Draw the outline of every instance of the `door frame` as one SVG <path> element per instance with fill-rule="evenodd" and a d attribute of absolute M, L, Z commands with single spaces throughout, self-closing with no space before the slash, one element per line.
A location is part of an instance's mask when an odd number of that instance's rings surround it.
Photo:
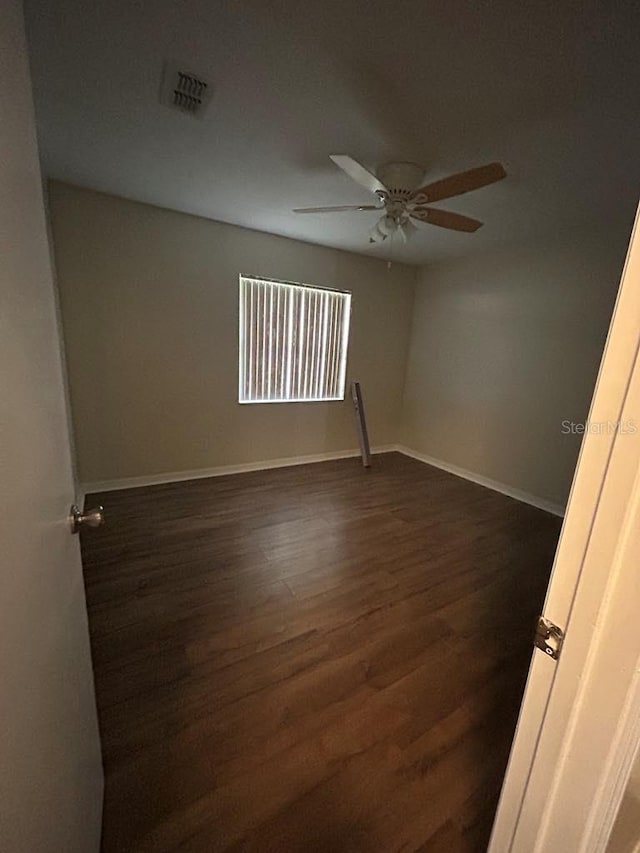
<path fill-rule="evenodd" d="M 627 610 L 640 599 L 637 579 L 640 554 L 633 534 L 640 526 L 640 207 L 636 219 L 588 419 L 591 425 L 637 421 L 638 431 L 626 434 L 606 428 L 586 433 L 582 444 L 543 613 L 566 633 L 564 645 L 558 662 L 535 650 L 493 830 L 488 853 L 545 853 L 561 849 L 585 853 L 605 850 L 640 736 L 640 618 Z"/>

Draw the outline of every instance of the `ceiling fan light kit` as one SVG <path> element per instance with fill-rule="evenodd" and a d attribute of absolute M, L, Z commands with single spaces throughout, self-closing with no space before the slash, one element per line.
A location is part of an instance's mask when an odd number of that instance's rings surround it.
<path fill-rule="evenodd" d="M 353 205 L 294 209 L 299 214 L 347 211 L 384 211 L 369 233 L 369 242 L 382 242 L 397 233 L 403 243 L 417 230 L 415 221 L 457 231 L 471 233 L 482 227 L 480 221 L 453 212 L 427 206 L 433 202 L 456 196 L 496 182 L 506 177 L 506 171 L 500 163 L 496 162 L 455 174 L 427 185 L 421 186 L 425 170 L 421 165 L 407 162 L 389 163 L 379 168 L 375 175 L 347 154 L 331 154 L 330 159 L 352 179 L 376 195 L 381 203 L 373 205 Z"/>

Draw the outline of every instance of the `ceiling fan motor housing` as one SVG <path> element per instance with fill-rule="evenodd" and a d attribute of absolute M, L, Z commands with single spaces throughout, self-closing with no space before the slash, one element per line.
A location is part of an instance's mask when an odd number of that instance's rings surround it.
<path fill-rule="evenodd" d="M 421 184 L 425 172 L 424 168 L 416 164 L 407 162 L 384 164 L 378 171 L 377 176 L 387 189 L 392 200 L 408 199 Z"/>
<path fill-rule="evenodd" d="M 415 190 L 420 186 L 424 176 L 424 168 L 416 164 L 408 162 L 387 163 L 379 169 L 377 176 L 387 190 L 378 193 L 385 206 L 385 213 L 375 228 L 373 234 L 373 241 L 383 240 L 398 229 L 406 242 L 407 235 L 403 230 L 409 222 L 411 213 L 409 203 Z"/>

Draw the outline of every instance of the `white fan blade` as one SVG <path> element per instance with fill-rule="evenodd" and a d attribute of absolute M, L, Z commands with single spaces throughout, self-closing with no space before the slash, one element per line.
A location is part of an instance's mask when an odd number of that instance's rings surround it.
<path fill-rule="evenodd" d="M 302 214 L 311 213 L 341 212 L 346 211 L 361 211 L 380 210 L 384 208 L 376 205 L 348 205 L 346 206 L 331 206 L 293 209 L 293 212 Z"/>
<path fill-rule="evenodd" d="M 355 160 L 348 155 L 340 154 L 330 154 L 330 159 L 351 178 L 362 186 L 374 193 L 381 192 L 387 192 L 386 188 L 376 176 Z"/>

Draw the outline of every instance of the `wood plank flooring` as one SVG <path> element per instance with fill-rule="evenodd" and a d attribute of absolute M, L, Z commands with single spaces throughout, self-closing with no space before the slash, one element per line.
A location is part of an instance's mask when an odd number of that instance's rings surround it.
<path fill-rule="evenodd" d="M 83 555 L 106 779 L 103 851 L 234 851 L 394 853 L 398 851 L 485 851 L 532 649 L 533 628 L 544 596 L 561 522 L 552 516 L 393 452 L 377 457 L 368 472 L 354 459 L 102 494 L 107 526 L 83 535 Z"/>

